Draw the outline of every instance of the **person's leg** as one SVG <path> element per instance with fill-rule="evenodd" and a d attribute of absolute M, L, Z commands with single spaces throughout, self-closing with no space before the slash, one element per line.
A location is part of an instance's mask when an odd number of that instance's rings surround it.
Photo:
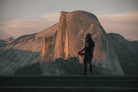
<path fill-rule="evenodd" d="M 91 75 L 92 73 L 92 64 L 91 60 L 92 60 L 90 56 L 88 63 L 89 63 L 90 73 Z"/>
<path fill-rule="evenodd" d="M 89 63 L 90 69 L 90 74 L 92 74 L 92 66 L 91 62 Z"/>
<path fill-rule="evenodd" d="M 84 58 L 84 75 L 88 74 L 87 73 L 87 61 L 85 60 L 87 60 L 85 56 Z"/>
<path fill-rule="evenodd" d="M 84 66 L 84 75 L 88 74 L 87 73 L 87 63 L 85 63 Z"/>

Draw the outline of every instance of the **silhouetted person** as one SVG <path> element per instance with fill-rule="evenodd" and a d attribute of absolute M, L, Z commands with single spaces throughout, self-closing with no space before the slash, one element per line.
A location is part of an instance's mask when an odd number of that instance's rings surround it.
<path fill-rule="evenodd" d="M 91 63 L 93 56 L 94 49 L 95 45 L 94 41 L 93 41 L 90 33 L 89 33 L 86 35 L 85 46 L 79 53 L 79 55 L 84 55 L 84 75 L 88 74 L 87 73 L 87 62 L 89 64 L 90 70 L 90 74 L 92 74 L 92 63 Z M 85 53 L 81 53 L 84 51 L 85 51 Z"/>

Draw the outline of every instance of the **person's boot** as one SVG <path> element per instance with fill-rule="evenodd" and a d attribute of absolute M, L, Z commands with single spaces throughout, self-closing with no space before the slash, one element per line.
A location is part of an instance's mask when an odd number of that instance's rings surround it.
<path fill-rule="evenodd" d="M 81 73 L 81 75 L 87 75 L 87 73 L 83 72 L 85 73 Z"/>
<path fill-rule="evenodd" d="M 90 75 L 92 75 L 92 71 L 90 71 Z"/>
<path fill-rule="evenodd" d="M 86 71 L 85 73 L 84 71 L 83 75 L 87 75 Z"/>
<path fill-rule="evenodd" d="M 92 65 L 90 65 L 90 75 L 92 75 Z"/>
<path fill-rule="evenodd" d="M 87 75 L 87 64 L 84 64 L 84 74 L 82 75 Z"/>

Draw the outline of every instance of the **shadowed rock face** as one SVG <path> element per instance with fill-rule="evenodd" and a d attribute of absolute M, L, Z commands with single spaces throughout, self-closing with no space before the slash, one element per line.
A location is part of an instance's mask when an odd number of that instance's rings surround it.
<path fill-rule="evenodd" d="M 98 20 L 95 15 L 89 13 L 84 11 L 75 11 L 71 12 L 61 12 L 61 16 L 60 17 L 58 30 L 56 36 L 51 38 L 51 40 L 56 37 L 56 38 L 57 39 L 52 41 L 53 45 L 51 46 L 52 48 L 49 52 L 48 48 L 46 48 L 50 46 L 46 45 L 50 42 L 45 40 L 44 39 L 41 55 L 41 60 L 44 61 L 55 60 L 53 59 L 60 58 L 67 59 L 70 57 L 74 57 L 74 56 L 78 58 L 82 61 L 83 60 L 82 58 L 78 56 L 78 52 L 84 47 L 85 41 L 85 37 L 87 33 L 91 33 L 94 41 L 95 42 L 95 46 L 93 62 L 94 63 L 98 66 L 102 67 L 109 70 L 114 74 L 123 74 L 122 68 L 121 67 L 117 56 L 116 53 L 115 53 L 111 43 L 108 39 L 109 39 L 106 34 L 106 33 L 103 28 L 100 24 Z M 52 52 L 53 54 L 50 55 L 48 54 Z M 47 53 L 44 53 L 44 51 L 48 51 Z M 44 58 L 47 57 L 48 55 L 48 58 Z M 50 56 L 50 60 L 49 58 Z"/>
<path fill-rule="evenodd" d="M 42 49 L 42 46 L 43 40 L 46 36 L 46 39 L 51 39 L 57 30 L 58 28 L 58 23 L 40 32 L 35 34 L 25 35 L 20 37 L 16 39 L 11 42 L 1 46 L 0 49 L 0 75 L 13 75 L 15 70 L 16 70 L 21 67 L 26 66 L 28 64 L 32 63 L 38 59 L 40 58 L 40 53 Z M 51 43 L 51 40 L 49 40 L 45 43 L 49 44 L 47 42 Z M 51 59 L 49 58 L 48 58 L 49 60 Z M 49 55 L 51 55 L 50 53 Z M 49 46 L 50 48 L 50 45 Z"/>
<path fill-rule="evenodd" d="M 125 75 L 138 75 L 138 70 L 137 72 L 138 68 L 138 55 L 137 57 L 138 53 L 138 41 L 131 41 L 127 40 L 122 36 L 118 34 L 114 33 L 108 33 L 108 37 L 110 38 L 109 40 L 111 41 L 115 51 L 116 52 L 118 57 L 123 70 Z"/>

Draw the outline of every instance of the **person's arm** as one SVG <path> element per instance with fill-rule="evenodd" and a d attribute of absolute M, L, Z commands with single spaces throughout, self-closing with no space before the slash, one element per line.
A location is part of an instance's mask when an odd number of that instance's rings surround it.
<path fill-rule="evenodd" d="M 86 53 L 81 53 L 85 50 L 85 46 L 78 54 L 80 55 L 84 55 Z"/>
<path fill-rule="evenodd" d="M 84 51 L 85 50 L 85 46 L 80 52 L 80 53 Z"/>

